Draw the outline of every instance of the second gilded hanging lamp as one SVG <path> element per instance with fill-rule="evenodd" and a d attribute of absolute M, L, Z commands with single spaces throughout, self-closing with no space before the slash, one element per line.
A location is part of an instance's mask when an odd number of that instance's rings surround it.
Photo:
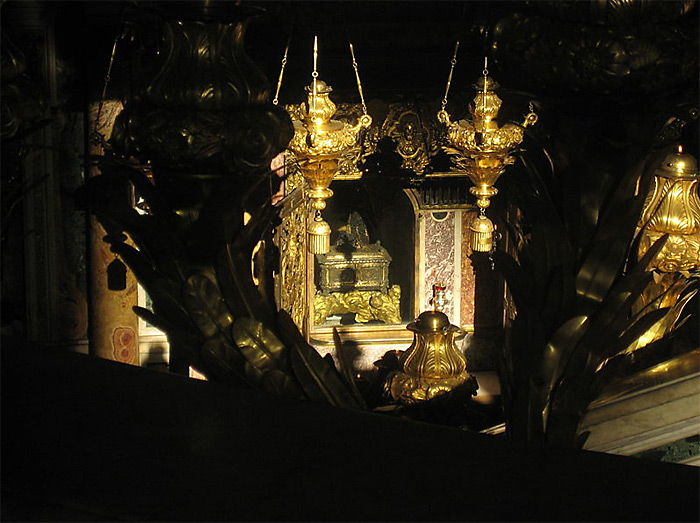
<path fill-rule="evenodd" d="M 300 170 L 306 184 L 305 193 L 309 199 L 314 215 L 307 228 L 308 249 L 311 254 L 325 254 L 329 252 L 331 229 L 321 214 L 326 205 L 326 200 L 334 194 L 329 186 L 338 173 L 340 161 L 344 153 L 356 145 L 360 137 L 360 131 L 369 127 L 372 121 L 367 111 L 352 43 L 349 44 L 359 92 L 363 113 L 355 125 L 334 118 L 336 111 L 336 106 L 329 97 L 333 88 L 318 77 L 318 37 L 314 37 L 312 82 L 307 88 L 307 103 L 303 104 L 300 117 L 291 114 L 294 127 L 294 135 L 287 148 L 296 156 Z M 285 51 L 274 103 L 276 103 L 286 62 L 287 51 Z"/>
<path fill-rule="evenodd" d="M 479 212 L 470 225 L 470 247 L 476 252 L 489 252 L 493 249 L 494 224 L 486 215 L 486 210 L 490 203 L 490 198 L 498 193 L 494 185 L 506 168 L 515 161 L 513 153 L 524 137 L 524 128 L 537 122 L 537 116 L 533 111 L 532 106 L 521 124 L 509 123 L 499 126 L 497 118 L 502 101 L 494 91 L 500 86 L 489 75 L 487 58 L 485 58 L 482 75 L 475 84 L 476 95 L 469 107 L 470 118 L 452 122 L 446 108 L 447 100 L 459 47 L 457 42 L 452 60 L 445 93 L 440 110 L 437 115 L 438 121 L 447 126 L 447 139 L 449 146 L 445 147 L 446 152 L 451 155 L 455 174 L 468 176 L 474 185 L 470 189 L 470 193 L 476 197 Z"/>

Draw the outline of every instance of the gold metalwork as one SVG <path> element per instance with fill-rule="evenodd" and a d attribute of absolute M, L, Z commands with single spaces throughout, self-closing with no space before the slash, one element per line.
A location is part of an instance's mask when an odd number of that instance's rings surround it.
<path fill-rule="evenodd" d="M 362 140 L 343 152 L 338 161 L 338 169 L 332 180 L 356 180 L 362 178 L 362 172 L 358 167 L 358 163 L 366 156 L 376 151 L 376 139 L 370 138 L 373 128 L 369 128 Z M 334 118 L 343 121 L 356 121 L 363 116 L 361 104 L 354 104 L 342 103 L 337 105 Z M 286 152 L 286 167 L 287 181 L 294 177 L 293 186 L 303 185 L 304 179 L 295 154 L 289 148 Z M 303 120 L 305 112 L 305 103 L 285 105 L 285 109 L 293 120 Z"/>
<path fill-rule="evenodd" d="M 284 70 L 286 65 L 287 61 L 288 52 L 291 38 L 291 32 L 287 43 L 281 63 L 281 67 L 278 79 L 275 95 L 272 102 L 274 105 L 278 105 L 278 98 L 282 83 Z"/>
<path fill-rule="evenodd" d="M 306 217 L 308 213 L 301 194 L 300 188 L 288 200 L 284 202 L 281 214 L 282 223 L 278 230 L 277 244 L 280 252 L 280 271 L 278 276 L 276 290 L 278 303 L 280 308 L 287 311 L 301 331 L 304 332 L 304 322 L 308 310 L 306 286 Z"/>
<path fill-rule="evenodd" d="M 392 377 L 390 387 L 392 397 L 401 403 L 410 404 L 431 399 L 450 391 L 466 382 L 469 378 L 466 368 L 466 360 L 454 343 L 455 335 L 462 332 L 458 327 L 451 325 L 446 315 L 436 311 L 426 311 L 420 315 L 416 321 L 408 325 L 407 329 L 414 332 L 414 341 L 407 351 L 402 354 L 399 361 L 402 371 Z"/>
<path fill-rule="evenodd" d="M 461 42 L 457 41 L 455 47 L 453 57 L 451 61 L 451 65 L 446 86 L 445 94 L 441 103 L 441 111 L 445 111 L 446 109 L 448 93 L 450 88 L 454 70 L 454 68 L 457 62 L 457 56 L 460 43 Z"/>
<path fill-rule="evenodd" d="M 507 166 L 515 162 L 512 153 L 514 148 L 522 142 L 524 135 L 524 128 L 535 123 L 538 118 L 531 108 L 521 125 L 507 123 L 500 128 L 496 120 L 502 101 L 494 91 L 499 86 L 488 74 L 486 58 L 483 74 L 475 86 L 479 90 L 469 107 L 471 120 L 450 121 L 449 115 L 445 109 L 447 89 L 442 109 L 438 112 L 438 120 L 447 126 L 447 138 L 451 147 L 444 148 L 452 157 L 455 173 L 467 175 L 474 184 L 469 191 L 477 197 L 477 202 L 480 212 L 470 227 L 473 236 L 471 244 L 473 251 L 488 252 L 492 249 L 493 223 L 484 215 L 491 197 L 498 193 L 494 185 Z M 451 78 L 452 69 L 448 81 L 448 91 Z"/>
<path fill-rule="evenodd" d="M 400 307 L 401 287 L 393 284 L 387 291 L 374 291 L 356 290 L 348 292 L 334 292 L 327 295 L 317 292 L 314 299 L 315 325 L 321 325 L 330 316 L 338 314 L 355 313 L 355 322 L 366 323 L 372 320 L 377 320 L 389 324 L 397 324 L 401 322 Z"/>
<path fill-rule="evenodd" d="M 349 42 L 349 46 L 352 58 L 352 63 L 354 70 L 359 94 L 364 115 L 368 115 L 367 109 L 364 98 L 363 93 L 361 82 L 359 74 L 358 65 L 355 57 L 353 44 Z"/>
<path fill-rule="evenodd" d="M 329 186 L 338 170 L 340 157 L 357 143 L 360 131 L 371 124 L 371 117 L 364 113 L 356 125 L 332 119 L 336 111 L 336 105 L 328 98 L 332 88 L 318 78 L 317 66 L 318 46 L 317 38 L 314 40 L 314 59 L 313 82 L 307 89 L 309 93 L 306 106 L 302 108 L 301 119 L 293 119 L 294 135 L 288 147 L 297 157 L 299 167 L 308 185 L 307 194 L 311 200 L 311 207 L 317 212 L 307 231 L 309 236 L 308 243 L 310 252 L 317 254 L 326 254 L 330 247 L 330 228 L 321 216 L 321 211 L 326 207 L 325 200 L 333 194 Z"/>
<path fill-rule="evenodd" d="M 399 358 L 401 370 L 390 378 L 389 389 L 394 400 L 406 404 L 410 404 L 431 399 L 448 392 L 465 383 L 470 377 L 465 356 L 455 345 L 455 340 L 467 334 L 461 329 L 450 323 L 448 317 L 437 309 L 443 301 L 438 298 L 439 287 L 434 286 L 434 310 L 421 313 L 416 320 L 408 325 L 407 329 L 415 333 L 412 345 Z"/>
<path fill-rule="evenodd" d="M 287 149 L 284 153 L 284 195 L 287 196 L 291 194 L 298 187 L 303 194 L 304 179 L 299 168 L 297 159 L 293 152 Z M 285 105 L 285 110 L 289 110 L 288 109 Z"/>
<path fill-rule="evenodd" d="M 382 136 L 389 136 L 396 144 L 396 151 L 402 158 L 401 168 L 413 170 L 418 175 L 423 175 L 430 162 L 429 156 L 438 150 L 437 144 L 433 138 L 434 133 L 423 124 L 423 120 L 416 107 L 408 104 L 392 104 L 386 119 L 382 125 L 381 132 Z"/>
<path fill-rule="evenodd" d="M 329 315 L 355 313 L 357 322 L 364 323 L 373 319 L 389 323 L 400 323 L 400 300 L 401 290 L 398 285 L 389 286 L 388 272 L 391 256 L 379 242 L 370 243 L 366 226 L 358 212 L 352 212 L 349 217 L 346 224 L 339 229 L 340 235 L 339 239 L 326 255 L 319 255 L 317 259 L 320 270 L 319 285 L 320 290 L 315 296 L 315 323 L 321 325 Z"/>
<path fill-rule="evenodd" d="M 698 196 L 698 184 L 700 180 L 697 162 L 693 156 L 683 152 L 680 146 L 677 153 L 667 155 L 660 168 L 655 171 L 652 188 L 646 198 L 639 226 L 643 229 L 638 254 L 641 258 L 652 244 L 664 234 L 670 234 L 667 243 L 649 267 L 664 272 L 690 271 L 700 269 L 700 200 Z"/>
<path fill-rule="evenodd" d="M 589 406 L 589 410 L 604 406 L 625 397 L 666 384 L 672 383 L 689 377 L 700 372 L 700 350 L 696 349 L 666 360 L 652 367 L 619 380 L 615 380 L 603 389 L 599 397 Z"/>
<path fill-rule="evenodd" d="M 698 196 L 698 185 L 700 178 L 696 159 L 692 155 L 684 154 L 680 145 L 677 153 L 668 154 L 654 174 L 653 185 L 646 197 L 643 210 L 637 227 L 641 234 L 638 255 L 640 259 L 658 239 L 665 234 L 669 236 L 664 246 L 647 269 L 652 271 L 653 278 L 633 307 L 633 312 L 637 314 L 644 310 L 670 308 L 667 314 L 630 345 L 626 352 L 631 352 L 664 337 L 676 328 L 685 307 L 698 290 L 686 292 L 692 282 L 689 278 L 690 272 L 700 270 L 700 200 Z"/>

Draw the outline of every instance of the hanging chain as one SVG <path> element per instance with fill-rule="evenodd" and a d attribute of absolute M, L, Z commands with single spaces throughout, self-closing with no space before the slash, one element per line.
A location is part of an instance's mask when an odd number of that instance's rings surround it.
<path fill-rule="evenodd" d="M 447 82 L 445 93 L 441 105 L 441 110 L 444 112 L 447 104 L 447 98 L 451 84 L 454 69 L 457 62 L 457 55 L 460 43 L 461 42 L 457 41 L 456 42 L 454 53 L 451 62 L 451 66 Z"/>
<path fill-rule="evenodd" d="M 486 97 L 488 78 L 488 59 L 486 55 L 484 58 L 484 68 L 482 72 L 484 80 L 483 93 L 482 101 L 483 111 L 486 115 Z"/>
<path fill-rule="evenodd" d="M 99 132 L 99 124 L 108 87 L 108 85 L 111 80 L 111 73 L 116 52 L 118 42 L 124 35 L 124 11 L 122 11 L 119 28 L 114 40 L 109 62 L 107 71 L 105 75 L 103 88 L 99 102 L 92 135 L 92 141 L 94 145 L 105 145 L 105 138 L 103 134 Z"/>
<path fill-rule="evenodd" d="M 276 90 L 275 95 L 272 101 L 273 105 L 278 105 L 278 98 L 282 82 L 284 70 L 287 62 L 287 57 L 289 46 L 289 44 L 287 44 L 281 64 L 281 69 L 279 74 L 277 86 Z"/>
<path fill-rule="evenodd" d="M 313 65 L 313 70 L 312 74 L 313 82 L 313 111 L 316 115 L 316 108 L 317 86 L 317 81 L 318 75 L 317 68 L 318 46 L 318 38 L 316 35 L 314 38 Z"/>
<path fill-rule="evenodd" d="M 363 113 L 365 115 L 369 114 L 368 113 L 363 93 L 362 86 L 359 74 L 357 60 L 356 62 L 353 45 L 350 41 L 349 46 L 350 50 L 352 59 L 352 63 L 355 73 L 358 89 L 362 107 Z"/>
<path fill-rule="evenodd" d="M 272 101 L 273 105 L 278 105 L 278 98 L 281 87 L 284 72 L 287 61 L 288 52 L 290 45 L 292 33 L 290 29 L 290 33 L 287 42 L 283 57 L 281 63 L 281 68 L 278 79 L 275 95 Z"/>

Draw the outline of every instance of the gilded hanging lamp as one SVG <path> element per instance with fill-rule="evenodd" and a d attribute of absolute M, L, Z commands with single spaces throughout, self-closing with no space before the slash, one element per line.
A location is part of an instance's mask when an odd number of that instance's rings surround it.
<path fill-rule="evenodd" d="M 312 82 L 306 89 L 308 93 L 306 105 L 302 107 L 302 117 L 297 119 L 293 118 L 294 135 L 288 147 L 297 157 L 300 169 L 307 185 L 306 194 L 310 200 L 310 205 L 314 212 L 314 217 L 307 229 L 309 251 L 313 254 L 325 254 L 329 252 L 331 228 L 322 218 L 321 212 L 326 206 L 326 201 L 333 193 L 329 186 L 338 172 L 339 162 L 343 154 L 357 144 L 361 130 L 370 126 L 372 120 L 367 111 L 363 96 L 352 43 L 350 47 L 363 109 L 363 114 L 355 125 L 334 118 L 336 107 L 329 96 L 333 89 L 318 77 L 317 65 L 318 53 L 318 40 L 315 36 L 314 45 Z"/>
<path fill-rule="evenodd" d="M 443 148 L 451 155 L 455 172 L 468 176 L 474 185 L 469 192 L 477 197 L 478 214 L 470 225 L 470 245 L 473 251 L 488 252 L 493 248 L 494 225 L 484 212 L 490 203 L 490 198 L 498 193 L 494 185 L 507 166 L 514 163 L 513 151 L 524 139 L 524 128 L 535 123 L 538 119 L 531 107 L 522 124 L 507 123 L 502 126 L 497 125 L 497 117 L 502 101 L 494 91 L 500 86 L 489 76 L 486 57 L 482 76 L 474 86 L 478 92 L 469 107 L 471 118 L 452 122 L 445 108 L 459 45 L 457 41 L 441 109 L 437 115 L 439 121 L 447 126 L 447 138 L 449 146 Z"/>

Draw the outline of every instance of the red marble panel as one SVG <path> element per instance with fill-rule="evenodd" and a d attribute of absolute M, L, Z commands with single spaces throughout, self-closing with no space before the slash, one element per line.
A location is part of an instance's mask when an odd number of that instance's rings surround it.
<path fill-rule="evenodd" d="M 455 291 L 454 286 L 454 259 L 455 215 L 454 211 L 446 211 L 446 218 L 440 221 L 436 220 L 431 212 L 425 213 L 425 245 L 424 258 L 425 262 L 424 283 L 424 301 L 420 305 L 420 311 L 431 309 L 430 302 L 432 295 L 432 284 L 442 284 L 446 286 L 446 296 L 448 303 L 444 312 L 452 320 L 454 316 Z"/>

